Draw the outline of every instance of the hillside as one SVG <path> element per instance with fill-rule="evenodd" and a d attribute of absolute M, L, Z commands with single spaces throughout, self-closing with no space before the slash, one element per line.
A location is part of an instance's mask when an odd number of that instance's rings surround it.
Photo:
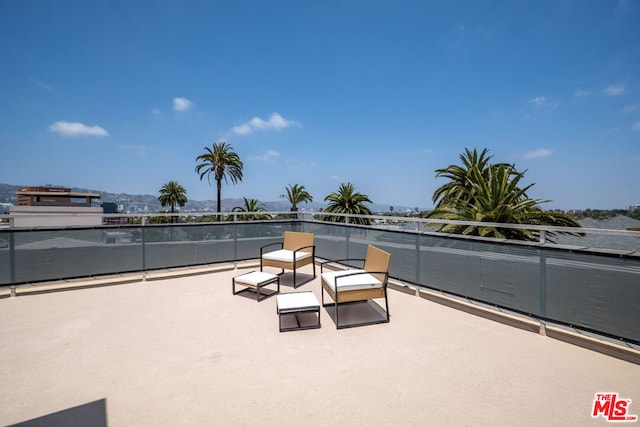
<path fill-rule="evenodd" d="M 158 195 L 138 195 L 123 193 L 112 193 L 99 190 L 73 187 L 71 191 L 96 193 L 101 195 L 101 200 L 94 203 L 97 207 L 101 203 L 108 202 L 112 202 L 122 206 L 123 211 L 135 213 L 142 212 L 158 212 L 163 210 L 157 199 Z M 182 212 L 207 212 L 216 210 L 216 204 L 215 200 L 209 200 L 199 201 L 190 199 L 184 208 L 181 209 Z M 0 203 L 16 204 L 16 198 L 15 193 L 17 189 L 24 186 L 0 183 Z M 291 207 L 285 199 L 274 201 L 261 201 L 265 206 L 268 211 L 287 211 Z M 243 199 L 226 198 L 222 200 L 222 211 L 229 211 L 235 207 L 244 205 Z M 314 202 L 300 205 L 300 209 L 317 211 L 325 207 L 325 203 Z M 387 212 L 389 209 L 389 205 L 373 203 L 370 207 L 373 212 Z M 413 208 L 402 206 L 395 206 L 394 211 L 400 214 Z"/>

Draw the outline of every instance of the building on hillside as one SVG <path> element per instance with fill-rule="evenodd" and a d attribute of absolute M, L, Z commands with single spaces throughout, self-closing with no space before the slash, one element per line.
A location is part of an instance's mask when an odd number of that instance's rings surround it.
<path fill-rule="evenodd" d="M 69 188 L 51 187 L 33 186 L 31 187 L 24 187 L 16 190 L 17 202 L 17 206 L 76 206 L 91 207 L 92 199 L 99 199 L 100 195 L 96 193 L 88 193 L 72 192 Z"/>
<path fill-rule="evenodd" d="M 92 201 L 101 197 L 96 193 L 89 193 L 73 192 L 69 188 L 34 186 L 20 188 L 16 191 L 17 205 L 10 208 L 10 214 L 13 218 L 13 226 L 17 228 L 72 226 L 98 226 L 102 224 L 103 207 L 92 207 Z"/>

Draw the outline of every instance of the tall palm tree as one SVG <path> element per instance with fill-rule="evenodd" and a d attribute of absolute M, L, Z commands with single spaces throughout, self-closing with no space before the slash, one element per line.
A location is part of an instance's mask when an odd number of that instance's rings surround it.
<path fill-rule="evenodd" d="M 435 191 L 432 198 L 436 208 L 440 208 L 456 202 L 461 198 L 473 200 L 474 194 L 473 190 L 474 176 L 480 176 L 484 179 L 488 179 L 493 170 L 497 168 L 507 167 L 510 165 L 503 163 L 491 164 L 490 161 L 493 156 L 488 155 L 489 150 L 485 148 L 479 154 L 476 147 L 472 151 L 465 147 L 465 152 L 459 156 L 463 166 L 455 165 L 451 165 L 442 169 L 436 169 L 436 178 L 443 177 L 450 180 Z"/>
<path fill-rule="evenodd" d="M 265 206 L 256 199 L 248 199 L 245 197 L 243 197 L 244 201 L 244 206 L 237 206 L 232 209 L 233 212 L 267 212 Z M 254 220 L 260 220 L 269 219 L 272 217 L 267 214 L 253 214 L 251 215 L 243 215 L 240 219 L 249 221 Z"/>
<path fill-rule="evenodd" d="M 158 200 L 163 207 L 170 206 L 172 214 L 175 213 L 175 208 L 178 204 L 181 208 L 186 204 L 188 200 L 186 195 L 186 191 L 178 182 L 174 181 L 170 181 L 164 185 L 160 190 L 160 195 L 158 198 Z M 171 221 L 172 223 L 176 219 L 172 216 Z"/>
<path fill-rule="evenodd" d="M 324 201 L 328 201 L 329 205 L 324 210 L 324 212 L 350 214 L 372 215 L 371 209 L 364 203 L 372 203 L 370 199 L 366 195 L 356 192 L 353 184 L 349 183 L 342 183 L 337 192 L 331 193 L 325 197 Z M 368 226 L 371 222 L 369 218 L 352 218 L 349 222 Z M 345 222 L 345 217 L 339 216 L 330 216 L 325 220 L 335 222 Z"/>
<path fill-rule="evenodd" d="M 538 205 L 549 200 L 532 199 L 527 196 L 527 191 L 535 184 L 530 184 L 522 188 L 519 185 L 526 172 L 517 172 L 514 166 L 503 164 L 487 164 L 482 167 L 469 166 L 463 181 L 456 181 L 457 186 L 452 185 L 448 187 L 447 196 L 440 199 L 442 203 L 426 216 L 431 218 L 466 221 L 517 224 L 527 224 L 572 227 L 580 227 L 580 224 L 568 215 L 557 212 L 543 211 Z M 512 229 L 490 226 L 444 224 L 439 227 L 441 231 L 461 234 L 534 241 L 539 239 L 539 231 L 524 229 Z M 555 233 L 548 233 L 551 241 Z M 450 184 L 460 176 L 455 175 Z M 575 235 L 577 233 L 562 233 Z"/>
<path fill-rule="evenodd" d="M 293 185 L 289 184 L 289 186 L 285 188 L 287 193 L 280 195 L 280 197 L 288 200 L 291 204 L 291 212 L 298 212 L 298 204 L 303 202 L 307 203 L 313 201 L 313 197 L 306 191 L 304 186 L 296 184 Z"/>
<path fill-rule="evenodd" d="M 243 163 L 240 159 L 237 153 L 233 151 L 233 147 L 225 142 L 213 142 L 212 148 L 205 147 L 205 152 L 195 159 L 200 162 L 194 170 L 199 174 L 201 182 L 206 175 L 211 186 L 210 176 L 213 174 L 216 183 L 217 193 L 217 212 L 221 213 L 221 188 L 223 178 L 227 183 L 230 179 L 234 184 L 243 179 Z"/>

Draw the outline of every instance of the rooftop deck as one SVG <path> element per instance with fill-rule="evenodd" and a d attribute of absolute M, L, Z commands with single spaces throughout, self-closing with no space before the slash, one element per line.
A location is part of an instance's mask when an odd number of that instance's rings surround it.
<path fill-rule="evenodd" d="M 0 421 L 2 425 L 22 424 L 118 426 L 233 425 L 448 425 L 471 426 L 518 425 L 606 425 L 604 418 L 591 418 L 594 395 L 599 392 L 618 392 L 621 398 L 632 399 L 629 413 L 640 415 L 640 366 L 531 332 L 515 328 L 395 290 L 389 290 L 391 323 L 337 330 L 328 309 L 321 309 L 321 329 L 279 333 L 275 297 L 260 301 L 231 293 L 231 277 L 254 268 L 243 268 L 192 276 L 0 299 Z M 320 301 L 320 283 L 318 277 L 296 290 L 314 292 Z M 290 274 L 284 274 L 282 292 L 293 292 Z M 301 271 L 310 275 L 309 265 Z"/>

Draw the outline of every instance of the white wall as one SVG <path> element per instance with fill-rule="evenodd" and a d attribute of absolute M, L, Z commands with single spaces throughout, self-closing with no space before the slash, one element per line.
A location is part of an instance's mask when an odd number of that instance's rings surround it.
<path fill-rule="evenodd" d="M 51 206 L 11 206 L 9 215 L 13 216 L 14 228 L 52 227 L 85 226 L 97 226 L 102 225 L 102 219 L 103 209 L 99 207 L 73 207 Z"/>

